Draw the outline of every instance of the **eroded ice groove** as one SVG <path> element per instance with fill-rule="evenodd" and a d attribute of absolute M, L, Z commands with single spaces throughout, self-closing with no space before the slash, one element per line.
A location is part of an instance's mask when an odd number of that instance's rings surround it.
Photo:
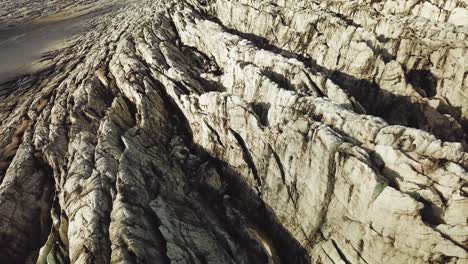
<path fill-rule="evenodd" d="M 468 215 L 466 133 L 467 101 L 466 56 L 468 28 L 463 19 L 467 7 L 463 1 L 345 2 L 343 1 L 212 1 L 136 1 L 91 20 L 92 29 L 78 36 L 75 44 L 49 54 L 50 65 L 47 70 L 0 85 L 0 261 L 10 263 L 449 263 L 467 263 Z"/>

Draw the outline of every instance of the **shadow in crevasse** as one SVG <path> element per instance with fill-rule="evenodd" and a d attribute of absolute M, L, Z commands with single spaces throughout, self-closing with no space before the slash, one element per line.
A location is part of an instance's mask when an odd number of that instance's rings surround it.
<path fill-rule="evenodd" d="M 420 192 L 412 190 L 413 191 L 405 191 L 401 190 L 400 183 L 405 183 L 405 178 L 398 172 L 385 166 L 382 157 L 376 153 L 372 153 L 371 156 L 374 162 L 383 165 L 378 167 L 379 175 L 382 175 L 386 181 L 388 185 L 410 196 L 417 201 L 424 205 L 424 207 L 420 209 L 419 213 L 420 213 L 422 221 L 428 226 L 434 228 L 441 224 L 446 224 L 446 223 L 443 217 L 444 213 L 443 207 L 438 205 L 433 202 L 422 196 Z M 467 246 L 455 240 L 442 232 L 439 232 L 441 236 L 450 241 L 459 247 L 467 249 Z M 443 167 L 449 161 L 437 161 L 439 162 L 438 166 Z M 428 187 L 420 186 L 422 191 Z"/>
<path fill-rule="evenodd" d="M 424 130 L 433 134 L 437 137 L 445 141 L 460 142 L 464 142 L 468 141 L 468 120 L 461 118 L 461 108 L 448 105 L 440 105 L 437 110 L 425 103 L 412 101 L 409 97 L 398 95 L 382 89 L 377 83 L 364 79 L 359 79 L 346 73 L 336 70 L 332 70 L 318 64 L 316 60 L 312 58 L 286 50 L 277 46 L 270 44 L 268 40 L 254 34 L 241 32 L 237 30 L 223 26 L 227 32 L 237 35 L 250 41 L 260 48 L 274 52 L 288 58 L 293 58 L 303 62 L 310 71 L 315 74 L 320 73 L 327 77 L 355 98 L 365 109 L 368 114 L 384 118 L 389 123 L 393 125 L 400 125 Z M 424 97 L 432 97 L 436 95 L 437 91 L 436 78 L 429 70 L 414 70 L 407 71 L 405 76 L 408 83 L 412 84 L 416 91 Z M 387 62 L 395 58 L 386 49 L 378 49 L 371 47 L 377 55 L 382 57 Z M 223 24 L 217 18 L 209 18 L 221 25 Z M 456 124 L 451 117 L 458 121 L 461 125 Z M 448 118 L 445 114 L 452 116 Z"/>
<path fill-rule="evenodd" d="M 426 97 L 432 98 L 433 97 L 437 94 L 437 82 L 436 78 L 432 73 L 431 71 L 427 70 L 420 70 L 412 69 L 406 74 L 406 78 L 407 82 L 411 84 L 413 87 L 418 88 L 423 91 L 425 92 L 421 94 L 421 96 Z"/>
<path fill-rule="evenodd" d="M 269 109 L 271 108 L 271 104 L 269 103 L 264 103 L 258 102 L 260 103 L 251 103 L 252 107 L 258 118 L 258 119 L 263 126 L 267 126 L 269 125 L 268 116 Z"/>
<path fill-rule="evenodd" d="M 39 153 L 25 154 L 26 160 L 18 166 L 22 166 L 21 171 L 25 171 L 28 173 L 20 173 L 10 178 L 8 183 L 3 182 L 2 185 L 0 207 L 2 221 L 8 225 L 2 225 L 0 232 L 0 263 L 30 263 L 32 259 L 36 259 L 40 249 L 47 240 L 53 224 L 50 212 L 54 202 L 55 196 L 55 180 L 53 176 L 53 170 Z M 12 210 L 17 213 L 9 213 Z"/>
<path fill-rule="evenodd" d="M 213 157 L 202 146 L 194 144 L 192 130 L 186 118 L 160 82 L 154 80 L 158 87 L 166 107 L 174 114 L 172 121 L 174 133 L 180 137 L 197 159 L 196 163 L 185 167 L 187 174 L 191 176 L 189 182 L 191 186 L 201 194 L 222 222 L 231 235 L 238 241 L 242 242 L 241 246 L 255 258 L 262 260 L 250 263 L 268 263 L 269 252 L 259 244 L 259 240 L 267 244 L 271 244 L 273 259 L 279 259 L 273 263 L 302 264 L 310 264 L 309 254 L 281 223 L 271 208 L 266 205 L 242 175 L 238 173 L 227 163 Z M 219 176 L 222 186 L 218 189 L 211 186 L 208 179 L 207 166 L 213 168 Z M 267 111 L 270 105 L 259 105 L 258 108 Z"/>
<path fill-rule="evenodd" d="M 376 168 L 379 173 L 384 179 L 386 183 L 389 186 L 397 190 L 404 192 L 416 200 L 424 204 L 425 206 L 420 212 L 424 222 L 432 226 L 436 226 L 440 224 L 445 224 L 445 221 L 443 220 L 441 208 L 424 199 L 419 193 L 415 191 L 407 192 L 401 190 L 400 183 L 405 183 L 405 178 L 398 172 L 386 166 L 384 161 L 381 155 L 375 152 L 370 154 L 374 164 L 379 164 L 378 168 Z M 440 166 L 444 166 L 441 163 Z"/>
<path fill-rule="evenodd" d="M 290 81 L 287 77 L 277 73 L 268 69 L 262 69 L 262 74 L 264 75 L 284 89 L 292 91 L 294 91 L 294 85 L 292 85 Z"/>
<path fill-rule="evenodd" d="M 317 72 L 323 73 L 334 82 L 345 90 L 357 100 L 365 109 L 368 114 L 381 117 L 386 120 L 389 124 L 396 125 L 400 125 L 424 130 L 433 134 L 437 137 L 445 141 L 458 141 L 464 142 L 468 126 L 463 128 L 453 121 L 452 117 L 464 124 L 463 120 L 461 120 L 461 109 L 454 107 L 446 106 L 435 109 L 426 103 L 414 101 L 409 97 L 395 94 L 380 88 L 379 84 L 363 79 L 358 79 L 348 74 L 338 71 L 333 71 L 318 65 L 314 62 L 310 68 Z M 435 87 L 432 75 L 424 71 L 410 71 L 407 77 L 413 84 L 417 84 L 427 95 L 435 96 Z M 451 117 L 444 115 L 448 113 Z"/>
<path fill-rule="evenodd" d="M 192 174 L 192 182 L 199 191 L 210 206 L 216 213 L 232 237 L 239 241 L 241 246 L 252 256 L 255 256 L 255 263 L 268 263 L 269 257 L 275 263 L 300 264 L 310 264 L 311 261 L 307 251 L 300 244 L 281 223 L 271 208 L 265 204 L 258 194 L 247 182 L 245 178 L 241 175 L 227 163 L 212 157 L 200 146 L 196 145 L 192 145 L 192 150 L 195 150 L 197 156 L 201 158 L 202 169 L 195 170 Z M 219 189 L 213 188 L 208 182 L 213 181 L 212 177 L 213 173 L 207 173 L 208 167 L 215 170 L 221 182 L 222 187 Z"/>

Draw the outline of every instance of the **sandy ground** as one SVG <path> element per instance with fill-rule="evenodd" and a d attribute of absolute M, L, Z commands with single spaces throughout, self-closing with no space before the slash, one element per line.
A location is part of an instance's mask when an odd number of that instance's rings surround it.
<path fill-rule="evenodd" d="M 28 21 L 62 12 L 67 9 L 72 9 L 89 4 L 95 4 L 101 2 L 107 2 L 104 0 L 0 0 L 0 24 L 24 24 Z"/>
<path fill-rule="evenodd" d="M 47 62 L 40 58 L 47 52 L 72 44 L 71 39 L 75 36 L 85 31 L 91 27 L 90 20 L 94 18 L 102 15 L 122 5 L 122 1 L 99 1 L 89 4 L 85 1 L 81 1 L 83 5 L 76 5 L 68 6 L 60 11 L 55 13 L 48 8 L 44 15 L 37 15 L 39 12 L 32 12 L 36 15 L 29 20 L 25 18 L 18 24 L 14 24 L 15 20 L 10 21 L 2 17 L 0 25 L 0 83 L 8 82 L 21 75 L 27 74 L 47 67 Z M 31 8 L 40 8 L 36 5 L 31 5 Z"/>

